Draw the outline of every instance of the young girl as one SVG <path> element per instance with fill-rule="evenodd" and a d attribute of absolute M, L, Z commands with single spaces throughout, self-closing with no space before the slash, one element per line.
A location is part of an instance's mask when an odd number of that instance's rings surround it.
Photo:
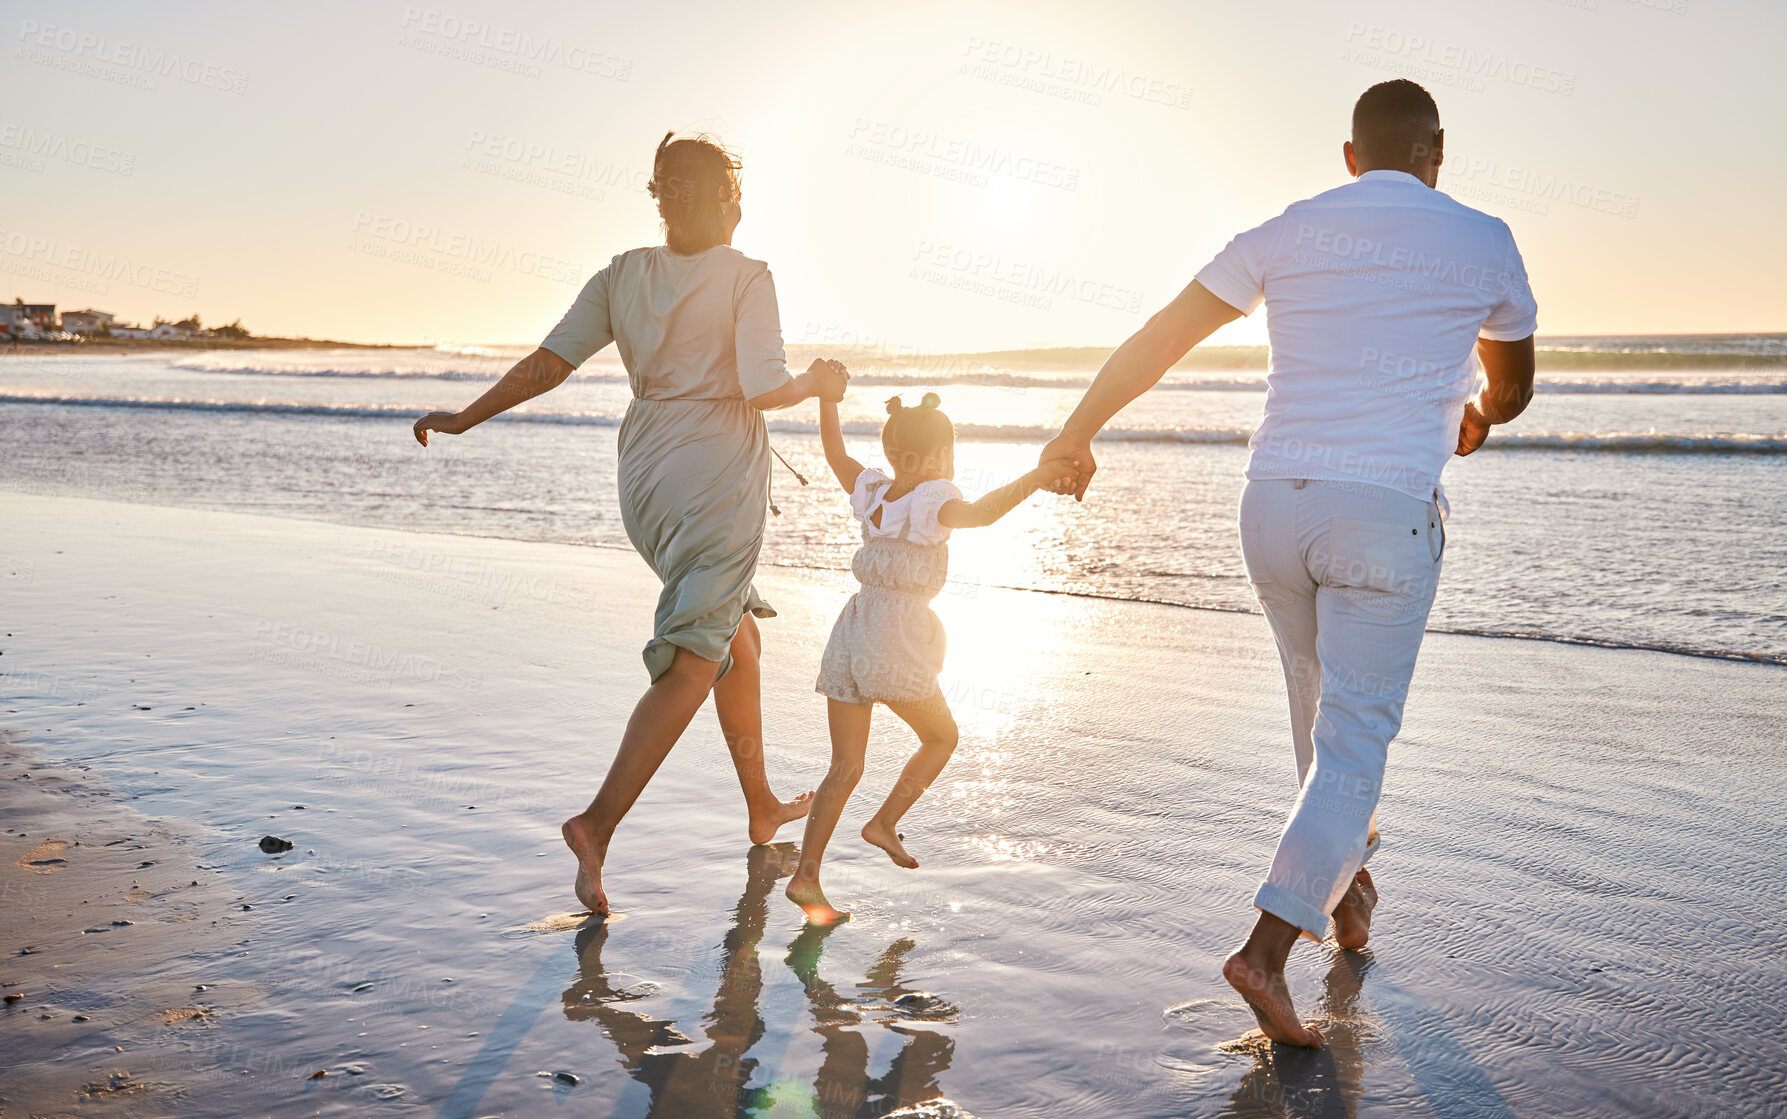
<path fill-rule="evenodd" d="M 831 924 L 849 915 L 828 904 L 818 879 L 825 847 L 863 770 L 873 703 L 882 702 L 915 731 L 921 743 L 891 794 L 860 834 L 904 868 L 919 866 L 903 846 L 897 823 L 944 767 L 958 742 L 958 730 L 937 681 L 945 656 L 945 631 L 928 604 L 946 583 L 950 530 L 991 525 L 1042 487 L 1075 475 L 1071 462 L 1054 460 L 970 504 L 952 482 L 954 430 L 936 395 L 927 393 L 918 408 L 904 408 L 898 396 L 890 400 L 881 439 L 894 476 L 864 466 L 846 453 L 836 403 L 822 401 L 820 415 L 823 446 L 829 466 L 850 498 L 853 515 L 862 523 L 863 543 L 852 564 L 862 589 L 849 600 L 835 624 L 823 657 L 816 690 L 827 696 L 833 755 L 829 772 L 813 798 L 797 870 L 785 892 L 816 924 Z"/>

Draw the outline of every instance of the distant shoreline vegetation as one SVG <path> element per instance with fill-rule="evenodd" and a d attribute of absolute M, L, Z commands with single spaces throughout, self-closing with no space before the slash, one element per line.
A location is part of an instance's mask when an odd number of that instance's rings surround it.
<path fill-rule="evenodd" d="M 205 337 L 199 338 L 136 339 L 105 336 L 78 342 L 63 340 L 22 338 L 14 341 L 0 339 L 0 354 L 11 347 L 88 352 L 115 350 L 148 351 L 169 350 L 337 349 L 389 350 L 430 349 L 434 347 L 396 343 L 361 343 L 322 339 L 249 336 L 242 338 Z"/>

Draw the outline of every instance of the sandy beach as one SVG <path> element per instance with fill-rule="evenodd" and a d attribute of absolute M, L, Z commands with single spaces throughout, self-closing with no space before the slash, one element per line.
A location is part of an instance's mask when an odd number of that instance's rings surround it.
<path fill-rule="evenodd" d="M 1657 653 L 1430 634 L 1383 798 L 1382 908 L 1370 951 L 1302 948 L 1292 956 L 1292 990 L 1331 1046 L 1297 1053 L 1262 1044 L 1216 966 L 1241 935 L 1295 781 L 1277 660 L 1260 617 L 953 584 L 938 601 L 952 640 L 944 684 L 964 733 L 955 761 L 905 823 L 920 871 L 904 872 L 852 837 L 834 845 L 827 885 L 854 920 L 812 932 L 780 894 L 800 834 L 753 850 L 718 728 L 704 713 L 616 836 L 608 887 L 619 914 L 604 925 L 580 919 L 557 826 L 595 790 L 638 690 L 656 583 L 630 551 L 385 530 L 68 498 L 0 494 L 1 983 L 0 1115 L 1277 1115 L 1783 1115 L 1784 802 L 1781 668 Z M 760 584 L 782 615 L 764 626 L 768 769 L 785 795 L 814 786 L 825 767 L 824 703 L 810 687 L 828 625 L 849 588 L 841 576 L 766 568 Z M 909 753 L 909 738 L 879 725 L 848 837 Z"/>

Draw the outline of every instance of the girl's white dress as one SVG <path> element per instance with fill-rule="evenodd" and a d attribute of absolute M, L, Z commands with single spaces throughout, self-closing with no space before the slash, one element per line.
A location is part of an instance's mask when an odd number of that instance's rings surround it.
<path fill-rule="evenodd" d="M 815 690 L 827 697 L 850 703 L 919 703 L 937 699 L 941 693 L 938 678 L 946 655 L 945 629 L 929 604 L 947 582 L 949 528 L 939 523 L 939 512 L 946 503 L 963 496 L 953 483 L 942 480 L 927 481 L 893 502 L 885 499 L 893 479 L 874 469 L 864 468 L 855 483 L 851 497 L 852 514 L 862 523 L 863 544 L 853 559 L 853 571 L 861 586 L 839 615 L 823 655 Z M 873 519 L 879 509 L 880 525 Z"/>

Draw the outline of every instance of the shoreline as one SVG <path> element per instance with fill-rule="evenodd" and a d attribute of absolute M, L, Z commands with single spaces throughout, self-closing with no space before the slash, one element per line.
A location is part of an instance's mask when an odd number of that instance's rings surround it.
<path fill-rule="evenodd" d="M 1429 626 L 1424 632 L 1431 635 L 1523 641 L 1617 651 L 1655 653 L 1699 659 L 1787 668 L 1787 654 L 1699 648 L 1661 642 L 1623 641 L 1576 635 Z M 951 579 L 953 586 L 1078 599 L 1101 603 L 1145 605 L 1234 616 L 1263 617 L 1262 611 L 1174 601 L 1169 599 L 1117 595 L 1065 588 L 1031 587 Z M 474 540 L 488 540 L 594 549 L 627 556 L 635 554 L 629 546 L 591 541 L 551 541 L 442 530 L 430 534 Z M 825 567 L 762 559 L 760 567 L 832 577 L 849 576 L 848 567 Z M 282 514 L 228 510 L 236 515 L 349 527 L 367 527 L 349 522 Z M 151 501 L 136 501 L 124 496 L 98 498 L 84 497 L 80 500 L 110 501 L 153 508 L 206 510 L 201 506 L 170 506 Z M 7 495 L 51 498 L 57 494 L 0 488 L 0 499 Z"/>

